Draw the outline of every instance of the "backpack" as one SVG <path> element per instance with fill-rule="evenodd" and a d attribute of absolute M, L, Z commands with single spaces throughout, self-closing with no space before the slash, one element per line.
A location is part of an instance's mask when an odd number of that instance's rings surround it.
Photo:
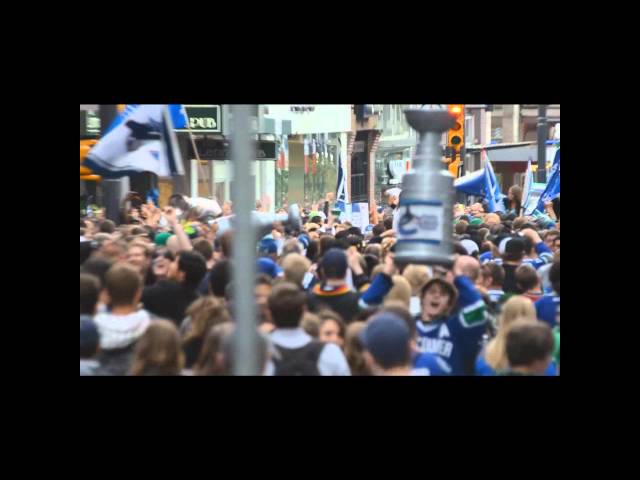
<path fill-rule="evenodd" d="M 315 341 L 310 342 L 302 347 L 294 349 L 285 348 L 278 345 L 273 344 L 280 355 L 280 358 L 273 358 L 275 369 L 274 376 L 320 376 L 317 364 L 320 354 L 326 343 Z"/>

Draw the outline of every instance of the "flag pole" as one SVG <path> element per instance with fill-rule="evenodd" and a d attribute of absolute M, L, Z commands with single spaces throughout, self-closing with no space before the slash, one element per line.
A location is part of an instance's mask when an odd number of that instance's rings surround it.
<path fill-rule="evenodd" d="M 201 166 L 201 162 L 200 158 L 195 141 L 192 130 L 190 126 L 190 121 L 185 109 L 184 113 L 186 120 L 186 125 L 191 144 L 196 157 L 198 168 L 198 173 L 203 173 L 204 171 L 203 167 Z M 212 192 L 211 183 L 215 183 L 214 171 L 214 167 L 212 162 L 211 175 L 212 177 L 211 181 L 208 185 L 208 192 L 210 197 L 213 197 Z M 197 191 L 195 196 L 199 196 Z M 198 183 L 198 191 L 199 189 L 199 181 Z"/>

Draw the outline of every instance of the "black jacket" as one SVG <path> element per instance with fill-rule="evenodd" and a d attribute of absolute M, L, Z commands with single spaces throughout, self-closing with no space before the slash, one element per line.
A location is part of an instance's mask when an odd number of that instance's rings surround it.
<path fill-rule="evenodd" d="M 178 329 L 185 316 L 185 312 L 189 305 L 199 297 L 195 291 L 187 288 L 177 282 L 169 280 L 163 280 L 152 286 L 145 288 L 143 293 L 142 300 L 145 309 L 154 316 L 170 320 L 174 322 Z"/>
<path fill-rule="evenodd" d="M 319 311 L 324 307 L 328 308 L 341 315 L 346 324 L 351 323 L 360 310 L 359 304 L 359 294 L 350 290 L 346 289 L 346 291 L 338 290 L 335 295 L 331 292 L 322 291 L 323 289 L 321 285 L 316 285 L 308 295 L 308 302 L 310 311 L 315 312 Z"/>

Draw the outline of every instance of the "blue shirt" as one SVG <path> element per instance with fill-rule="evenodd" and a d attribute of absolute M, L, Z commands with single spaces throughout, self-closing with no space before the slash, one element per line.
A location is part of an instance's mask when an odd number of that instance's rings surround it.
<path fill-rule="evenodd" d="M 476 361 L 475 370 L 476 376 L 495 376 L 496 372 L 487 362 L 484 356 L 484 352 L 478 356 Z M 544 376 L 557 376 L 557 368 L 556 363 L 552 361 L 544 372 Z"/>
<path fill-rule="evenodd" d="M 560 296 L 553 294 L 551 295 L 546 295 L 535 302 L 535 306 L 538 319 L 547 323 L 552 328 L 557 325 L 557 317 L 559 316 L 560 304 Z"/>
<path fill-rule="evenodd" d="M 454 283 L 459 293 L 458 303 L 453 314 L 444 318 L 425 323 L 418 317 L 416 324 L 418 339 L 418 351 L 422 353 L 430 353 L 438 356 L 442 359 L 451 367 L 451 375 L 473 375 L 473 365 L 481 346 L 481 341 L 486 325 L 486 307 L 472 280 L 464 276 L 455 277 Z"/>
<path fill-rule="evenodd" d="M 436 355 L 427 353 L 422 353 L 415 356 L 413 364 L 412 374 L 419 376 L 449 376 L 451 373 L 451 367 L 440 357 Z"/>

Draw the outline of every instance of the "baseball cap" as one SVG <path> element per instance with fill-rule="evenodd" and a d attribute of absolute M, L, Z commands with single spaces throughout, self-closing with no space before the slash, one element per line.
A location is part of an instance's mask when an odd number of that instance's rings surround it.
<path fill-rule="evenodd" d="M 155 235 L 154 241 L 157 246 L 165 246 L 167 242 L 168 239 L 170 238 L 171 234 L 167 232 L 162 232 Z"/>
<path fill-rule="evenodd" d="M 464 239 L 460 241 L 460 243 L 465 249 L 467 251 L 468 255 L 473 255 L 473 253 L 478 252 L 479 252 L 479 248 L 476 242 L 470 239 Z"/>
<path fill-rule="evenodd" d="M 366 349 L 371 353 L 377 363 L 384 368 L 390 368 L 401 364 L 408 359 L 409 349 L 410 332 L 408 327 L 402 319 L 396 315 L 388 312 L 384 312 L 373 317 L 361 334 L 361 340 Z"/>
<path fill-rule="evenodd" d="M 323 256 L 321 260 L 320 265 L 324 273 L 327 278 L 343 278 L 346 274 L 348 266 L 347 258 L 345 253 L 343 250 L 335 248 L 330 248 Z"/>
<path fill-rule="evenodd" d="M 268 255 L 277 253 L 278 248 L 277 247 L 277 243 L 272 239 L 267 238 L 263 238 L 259 245 L 259 250 L 260 254 Z"/>
<path fill-rule="evenodd" d="M 263 257 L 263 258 L 258 259 L 257 264 L 259 273 L 268 275 L 273 278 L 276 278 L 282 271 L 281 267 L 270 258 Z"/>
<path fill-rule="evenodd" d="M 503 240 L 500 244 L 499 250 L 501 254 L 517 254 L 525 252 L 525 244 L 523 239 L 518 237 L 511 237 Z"/>

